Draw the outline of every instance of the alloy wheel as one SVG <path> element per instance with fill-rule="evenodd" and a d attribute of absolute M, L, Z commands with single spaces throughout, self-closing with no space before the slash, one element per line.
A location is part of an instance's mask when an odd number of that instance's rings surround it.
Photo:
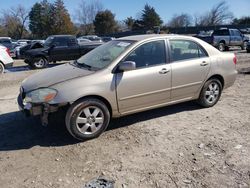
<path fill-rule="evenodd" d="M 79 114 L 76 120 L 76 124 L 77 128 L 82 134 L 89 135 L 96 133 L 102 126 L 104 122 L 104 114 L 101 109 L 96 106 L 91 106 L 84 108 Z"/>
<path fill-rule="evenodd" d="M 219 83 L 213 82 L 211 83 L 210 83 L 205 93 L 205 98 L 207 102 L 211 104 L 212 103 L 213 103 L 218 99 L 220 92 L 220 88 L 218 84 Z"/>

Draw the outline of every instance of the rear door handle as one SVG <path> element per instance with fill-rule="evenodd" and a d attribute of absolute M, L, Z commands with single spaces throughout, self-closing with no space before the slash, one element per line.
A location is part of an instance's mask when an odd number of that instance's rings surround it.
<path fill-rule="evenodd" d="M 170 70 L 166 68 L 164 68 L 158 72 L 161 74 L 165 74 L 169 72 Z"/>
<path fill-rule="evenodd" d="M 208 64 L 208 62 L 204 61 L 199 65 L 203 66 L 207 66 Z"/>

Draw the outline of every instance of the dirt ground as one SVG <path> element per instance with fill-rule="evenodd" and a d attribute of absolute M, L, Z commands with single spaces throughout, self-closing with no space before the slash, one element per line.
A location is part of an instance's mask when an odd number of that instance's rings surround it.
<path fill-rule="evenodd" d="M 42 127 L 36 118 L 26 119 L 17 109 L 16 98 L 22 80 L 35 72 L 27 69 L 21 61 L 15 61 L 15 68 L 0 77 L 0 187 L 6 188 L 11 187 L 15 188 L 46 187 L 82 187 L 91 180 L 100 176 L 115 181 L 115 188 L 141 188 L 190 187 L 205 188 L 226 187 L 245 188 L 250 187 L 250 83 L 250 74 L 239 74 L 234 86 L 224 91 L 219 103 L 212 108 L 206 109 L 201 108 L 193 102 L 186 103 L 149 111 L 113 120 L 108 130 L 99 138 L 85 142 L 78 142 L 69 135 L 62 124 L 56 123 L 48 127 Z M 250 54 L 238 53 L 238 69 L 250 67 Z"/>

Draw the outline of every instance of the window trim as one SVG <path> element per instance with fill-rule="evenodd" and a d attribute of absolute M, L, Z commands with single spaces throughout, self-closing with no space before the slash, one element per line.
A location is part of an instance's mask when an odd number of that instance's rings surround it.
<path fill-rule="evenodd" d="M 184 61 L 193 60 L 197 59 L 208 58 L 209 56 L 209 55 L 203 46 L 201 45 L 197 42 L 193 40 L 187 39 L 183 39 L 178 38 L 174 39 L 169 39 L 167 40 L 168 46 L 169 62 L 172 63 Z M 171 61 L 171 46 L 170 42 L 172 41 L 183 41 L 192 42 L 196 44 L 199 48 L 201 48 L 206 56 L 204 57 L 200 57 L 200 53 L 199 55 L 199 58 L 194 58 L 179 60 L 175 61 Z"/>

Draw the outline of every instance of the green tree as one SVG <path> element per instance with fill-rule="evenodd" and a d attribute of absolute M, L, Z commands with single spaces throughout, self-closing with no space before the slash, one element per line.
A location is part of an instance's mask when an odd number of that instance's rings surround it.
<path fill-rule="evenodd" d="M 56 2 L 54 4 L 53 19 L 54 17 L 54 29 L 53 29 L 55 34 L 73 34 L 74 30 L 74 26 L 70 18 L 70 16 L 67 9 L 65 7 L 63 0 L 56 0 Z"/>
<path fill-rule="evenodd" d="M 135 22 L 135 20 L 131 17 L 127 17 L 124 21 L 124 22 L 129 30 L 132 30 L 133 26 Z"/>
<path fill-rule="evenodd" d="M 73 23 L 72 23 L 68 12 L 64 5 L 64 2 L 61 0 L 56 0 L 55 4 L 50 3 L 46 0 L 43 0 L 42 2 L 34 4 L 29 14 L 30 23 L 29 24 L 29 28 L 32 33 L 35 37 L 41 38 L 45 38 L 50 35 L 61 34 L 72 34 L 74 31 L 74 27 Z"/>
<path fill-rule="evenodd" d="M 47 0 L 43 0 L 43 1 L 39 3 L 35 3 L 31 9 L 30 13 L 29 14 L 29 21 L 30 19 L 29 28 L 30 30 L 35 37 L 44 38 L 45 38 L 50 35 L 53 34 L 54 21 L 53 16 L 54 18 L 54 8 L 53 4 L 49 3 Z"/>
<path fill-rule="evenodd" d="M 239 18 L 235 18 L 232 23 L 232 24 L 239 25 L 250 25 L 250 16 L 246 16 L 248 17 L 242 17 L 238 19 Z"/>
<path fill-rule="evenodd" d="M 96 34 L 108 34 L 112 33 L 117 32 L 118 28 L 117 23 L 115 20 L 115 15 L 109 10 L 104 10 L 106 11 L 102 11 L 98 12 L 95 18 L 94 22 L 95 30 Z"/>
<path fill-rule="evenodd" d="M 161 26 L 161 25 L 163 22 L 160 17 L 158 13 L 155 11 L 154 7 L 149 6 L 151 5 L 146 4 L 144 7 L 144 10 L 142 11 L 142 15 L 140 20 L 143 28 L 146 29 L 154 29 L 155 26 Z"/>

